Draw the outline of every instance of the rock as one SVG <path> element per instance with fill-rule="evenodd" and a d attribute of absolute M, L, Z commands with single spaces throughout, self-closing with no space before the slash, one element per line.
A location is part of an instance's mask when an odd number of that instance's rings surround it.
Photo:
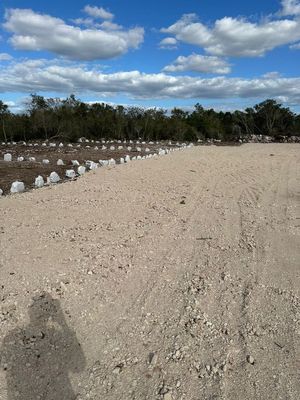
<path fill-rule="evenodd" d="M 247 358 L 247 362 L 252 365 L 256 362 L 255 361 L 254 358 L 250 355 L 248 355 Z"/>
<path fill-rule="evenodd" d="M 126 163 L 130 162 L 130 156 L 128 155 L 125 156 L 125 161 Z"/>
<path fill-rule="evenodd" d="M 109 165 L 115 165 L 116 163 L 116 162 L 112 157 L 109 161 Z"/>
<path fill-rule="evenodd" d="M 24 157 L 20 156 L 18 158 L 17 156 L 17 161 L 20 162 L 24 161 Z"/>
<path fill-rule="evenodd" d="M 43 159 L 42 162 L 44 164 L 48 164 L 51 162 L 47 159 Z"/>
<path fill-rule="evenodd" d="M 122 150 L 123 148 L 123 146 L 118 146 L 118 150 Z"/>
<path fill-rule="evenodd" d="M 76 160 L 71 160 L 73 166 L 78 166 L 81 164 Z"/>
<path fill-rule="evenodd" d="M 96 170 L 98 168 L 98 164 L 92 161 L 86 161 L 86 163 L 87 167 L 91 170 Z"/>
<path fill-rule="evenodd" d="M 110 150 L 115 150 L 115 146 L 110 146 Z"/>
<path fill-rule="evenodd" d="M 4 195 L 3 194 L 3 190 L 1 188 L 0 190 L 0 196 Z"/>
<path fill-rule="evenodd" d="M 59 147 L 61 148 L 64 147 L 63 143 L 59 143 Z"/>
<path fill-rule="evenodd" d="M 35 162 L 36 161 L 35 157 L 29 157 L 29 161 L 31 162 Z"/>
<path fill-rule="evenodd" d="M 73 169 L 70 169 L 66 170 L 66 177 L 73 179 L 75 178 L 76 174 L 74 170 Z"/>
<path fill-rule="evenodd" d="M 44 180 L 42 176 L 40 175 L 35 179 L 35 183 L 34 183 L 37 188 L 40 188 L 44 186 Z"/>
<path fill-rule="evenodd" d="M 103 166 L 108 166 L 109 165 L 109 161 L 107 160 L 99 160 L 100 165 Z"/>
<path fill-rule="evenodd" d="M 131 151 L 132 149 L 131 145 L 130 147 L 129 145 L 127 148 L 128 151 Z"/>
<path fill-rule="evenodd" d="M 10 191 L 12 193 L 19 193 L 24 191 L 25 190 L 25 186 L 23 182 L 17 181 L 16 181 L 12 183 Z"/>
<path fill-rule="evenodd" d="M 142 150 L 141 147 L 136 147 L 136 151 L 139 152 L 143 151 Z"/>
<path fill-rule="evenodd" d="M 52 147 L 56 147 L 56 143 L 50 143 L 49 146 Z"/>
<path fill-rule="evenodd" d="M 58 166 L 63 165 L 64 165 L 64 163 L 62 159 L 58 159 L 57 164 Z"/>
<path fill-rule="evenodd" d="M 163 396 L 164 400 L 172 400 L 173 398 L 171 392 L 169 392 L 163 395 L 165 396 L 164 397 Z"/>
<path fill-rule="evenodd" d="M 125 161 L 124 158 L 120 158 L 120 164 L 124 164 Z"/>
<path fill-rule="evenodd" d="M 5 155 L 4 153 L 4 161 L 11 162 L 12 160 L 12 155 L 10 153 L 6 153 Z"/>
<path fill-rule="evenodd" d="M 86 172 L 86 168 L 83 166 L 79 166 L 77 170 L 78 174 L 81 175 L 82 175 Z"/>
<path fill-rule="evenodd" d="M 50 183 L 57 183 L 61 180 L 60 179 L 59 175 L 55 172 L 51 172 L 50 176 L 49 177 Z"/>

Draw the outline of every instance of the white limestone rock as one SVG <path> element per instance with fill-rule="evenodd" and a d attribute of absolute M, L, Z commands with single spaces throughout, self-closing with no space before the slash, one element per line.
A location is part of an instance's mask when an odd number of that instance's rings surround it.
<path fill-rule="evenodd" d="M 6 153 L 5 155 L 4 153 L 4 161 L 11 162 L 12 160 L 12 155 L 10 153 Z"/>
<path fill-rule="evenodd" d="M 124 164 L 125 162 L 124 158 L 121 157 L 120 160 L 120 164 Z"/>
<path fill-rule="evenodd" d="M 35 187 L 39 188 L 43 187 L 45 183 L 43 178 L 40 174 L 35 180 Z"/>
<path fill-rule="evenodd" d="M 55 171 L 51 172 L 51 173 L 49 177 L 50 183 L 58 183 L 60 180 L 60 178 L 58 174 Z"/>
<path fill-rule="evenodd" d="M 86 165 L 90 170 L 94 170 L 98 168 L 98 164 L 92 161 L 88 160 L 87 162 L 86 160 Z"/>
<path fill-rule="evenodd" d="M 57 164 L 59 166 L 64 165 L 64 163 L 62 159 L 58 159 Z"/>
<path fill-rule="evenodd" d="M 108 166 L 109 165 L 109 161 L 107 160 L 99 160 L 100 165 L 103 166 Z"/>
<path fill-rule="evenodd" d="M 143 151 L 142 150 L 141 147 L 136 147 L 136 151 L 139 152 Z"/>
<path fill-rule="evenodd" d="M 35 157 L 29 157 L 29 161 L 31 162 L 35 162 L 36 161 Z"/>
<path fill-rule="evenodd" d="M 59 147 L 61 148 L 65 146 L 64 145 L 63 143 L 59 143 Z"/>
<path fill-rule="evenodd" d="M 18 158 L 17 156 L 17 161 L 20 162 L 24 161 L 24 157 L 20 156 Z"/>
<path fill-rule="evenodd" d="M 86 172 L 86 167 L 82 166 L 79 166 L 77 170 L 78 174 L 81 175 L 85 174 Z"/>
<path fill-rule="evenodd" d="M 67 170 L 66 171 L 66 175 L 65 173 L 66 177 L 67 177 L 71 179 L 74 179 L 76 175 L 75 171 L 73 169 L 69 169 Z"/>
<path fill-rule="evenodd" d="M 125 156 L 125 161 L 126 163 L 130 162 L 130 156 L 128 155 Z"/>
<path fill-rule="evenodd" d="M 110 146 L 110 150 L 115 150 L 115 146 Z"/>
<path fill-rule="evenodd" d="M 3 190 L 1 188 L 0 190 L 0 196 L 4 195 L 3 194 Z"/>
<path fill-rule="evenodd" d="M 116 163 L 116 162 L 112 157 L 109 161 L 109 165 L 115 165 Z"/>
<path fill-rule="evenodd" d="M 79 160 L 71 160 L 73 166 L 78 166 L 81 164 L 77 161 Z"/>
<path fill-rule="evenodd" d="M 51 162 L 47 159 L 43 159 L 42 162 L 42 163 L 46 165 L 50 163 Z"/>
<path fill-rule="evenodd" d="M 23 182 L 19 181 L 16 181 L 12 183 L 10 191 L 12 193 L 20 193 L 24 191 L 25 190 L 25 186 Z"/>

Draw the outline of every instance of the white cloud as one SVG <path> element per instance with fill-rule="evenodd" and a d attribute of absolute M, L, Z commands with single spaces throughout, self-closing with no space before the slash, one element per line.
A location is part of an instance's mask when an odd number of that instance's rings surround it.
<path fill-rule="evenodd" d="M 86 5 L 83 10 L 85 13 L 94 18 L 97 18 L 106 19 L 110 20 L 114 18 L 114 15 L 108 11 L 101 7 Z"/>
<path fill-rule="evenodd" d="M 0 92 L 21 92 L 25 93 L 40 92 L 54 92 L 63 94 L 76 93 L 87 93 L 104 97 L 112 97 L 118 95 L 123 95 L 136 99 L 231 99 L 270 98 L 285 98 L 293 104 L 300 104 L 300 77 L 290 78 L 277 77 L 262 77 L 253 79 L 237 78 L 227 78 L 223 76 L 211 78 L 204 78 L 184 76 L 171 76 L 163 73 L 153 74 L 148 74 L 135 71 L 112 73 L 104 73 L 70 63 L 66 63 L 56 60 L 49 62 L 49 60 L 30 60 L 26 61 L 14 62 L 0 66 Z"/>
<path fill-rule="evenodd" d="M 162 71 L 169 72 L 175 72 L 190 71 L 204 73 L 229 74 L 231 70 L 230 66 L 227 61 L 218 57 L 212 56 L 206 56 L 195 54 L 186 57 L 184 56 L 180 56 L 171 64 L 166 66 Z"/>
<path fill-rule="evenodd" d="M 12 60 L 13 57 L 9 54 L 7 53 L 0 53 L 0 61 L 7 61 Z"/>
<path fill-rule="evenodd" d="M 295 50 L 296 50 L 300 49 L 300 42 L 298 43 L 297 43 L 293 45 L 290 46 L 290 49 Z"/>
<path fill-rule="evenodd" d="M 143 42 L 144 33 L 144 29 L 139 27 L 127 30 L 121 29 L 116 29 L 117 25 L 109 25 L 111 21 L 104 21 L 101 29 L 92 28 L 88 29 L 82 29 L 76 26 L 68 25 L 61 19 L 46 15 L 36 13 L 29 9 L 11 9 L 6 12 L 6 21 L 3 27 L 14 34 L 10 40 L 15 49 L 28 50 L 45 50 L 71 59 L 86 60 L 106 59 L 115 57 L 126 53 L 130 48 L 135 49 Z"/>
<path fill-rule="evenodd" d="M 164 38 L 159 44 L 159 47 L 162 49 L 176 49 L 177 47 L 177 40 L 175 38 L 171 37 L 166 37 L 168 38 Z"/>
<path fill-rule="evenodd" d="M 253 23 L 241 18 L 225 17 L 216 21 L 211 28 L 198 21 L 197 14 L 185 14 L 179 20 L 169 27 L 161 29 L 161 32 L 172 35 L 179 41 L 204 48 L 207 53 L 218 56 L 255 57 L 264 55 L 267 52 L 279 46 L 293 43 L 300 40 L 300 19 L 284 19 L 267 21 L 263 21 L 259 23 Z"/>
<path fill-rule="evenodd" d="M 287 16 L 300 15 L 300 1 L 298 0 L 283 0 L 281 1 L 282 9 L 279 14 L 283 16 Z"/>

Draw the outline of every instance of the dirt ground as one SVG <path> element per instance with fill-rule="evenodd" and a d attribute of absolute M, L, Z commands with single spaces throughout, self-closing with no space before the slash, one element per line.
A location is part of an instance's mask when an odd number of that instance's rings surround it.
<path fill-rule="evenodd" d="M 58 173 L 62 182 L 69 179 L 65 177 L 66 169 L 75 169 L 76 172 L 78 168 L 72 166 L 72 160 L 76 160 L 83 166 L 87 160 L 93 161 L 98 163 L 100 159 L 107 160 L 113 158 L 118 162 L 120 157 L 124 157 L 128 154 L 131 158 L 138 155 L 143 156 L 152 153 L 157 153 L 160 148 L 174 148 L 179 147 L 174 144 L 170 145 L 166 141 L 159 144 L 152 144 L 120 143 L 114 142 L 105 144 L 106 150 L 101 149 L 103 143 L 80 143 L 81 148 L 75 147 L 78 145 L 73 143 L 73 147 L 68 147 L 66 142 L 62 148 L 57 147 L 45 147 L 41 146 L 42 142 L 33 142 L 38 144 L 38 146 L 32 146 L 20 144 L 12 145 L 6 145 L 0 144 L 0 189 L 2 189 L 5 195 L 10 193 L 11 184 L 16 180 L 24 182 L 26 190 L 34 189 L 34 184 L 35 178 L 39 175 L 43 176 L 45 183 L 48 176 L 54 171 Z M 11 153 L 13 158 L 12 162 L 7 162 L 3 160 L 4 153 Z M 65 165 L 57 166 L 57 159 L 62 159 Z M 25 157 L 23 162 L 16 162 L 19 156 Z M 42 159 L 48 159 L 50 164 L 43 164 Z M 29 157 L 33 157 L 37 160 L 35 162 L 29 161 Z M 148 153 L 144 152 L 147 147 L 151 151 Z M 110 150 L 110 146 L 114 146 L 116 150 Z M 118 150 L 118 146 L 123 146 L 123 150 Z M 131 151 L 126 150 L 128 146 L 132 147 Z M 141 148 L 140 152 L 136 151 L 137 146 Z M 97 145 L 98 149 L 94 150 Z"/>
<path fill-rule="evenodd" d="M 300 144 L 247 144 L 240 147 L 197 147 L 173 153 L 165 157 L 99 169 L 76 181 L 0 199 L 0 400 L 6 400 L 87 400 L 165 399 L 170 400 L 246 399 L 299 400 L 300 393 Z"/>

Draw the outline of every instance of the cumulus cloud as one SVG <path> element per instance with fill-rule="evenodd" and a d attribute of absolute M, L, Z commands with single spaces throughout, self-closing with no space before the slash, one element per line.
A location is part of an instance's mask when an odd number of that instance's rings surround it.
<path fill-rule="evenodd" d="M 231 68 L 227 61 L 218 57 L 214 56 L 206 56 L 195 54 L 186 57 L 184 56 L 180 56 L 171 64 L 166 66 L 162 71 L 169 72 L 175 72 L 190 71 L 204 73 L 227 74 L 231 72 Z"/>
<path fill-rule="evenodd" d="M 13 57 L 9 54 L 7 53 L 0 53 L 0 61 L 7 61 L 12 60 Z"/>
<path fill-rule="evenodd" d="M 241 18 L 225 17 L 216 21 L 211 28 L 198 21 L 197 14 L 185 14 L 176 22 L 172 25 L 166 28 L 162 28 L 161 32 L 172 35 L 179 41 L 204 48 L 207 53 L 218 56 L 255 57 L 264 55 L 267 52 L 281 45 L 291 44 L 300 40 L 300 19 L 284 19 L 267 21 L 263 21 L 259 23 L 253 23 Z"/>
<path fill-rule="evenodd" d="M 298 0 L 283 0 L 281 1 L 282 9 L 279 14 L 283 16 L 287 16 L 300 15 L 300 1 Z"/>
<path fill-rule="evenodd" d="M 300 77 L 288 78 L 272 76 L 252 79 L 238 78 L 228 78 L 221 76 L 210 78 L 204 78 L 184 76 L 171 76 L 164 73 L 150 74 L 132 71 L 107 74 L 82 66 L 78 66 L 73 63 L 64 63 L 55 59 L 50 64 L 48 60 L 30 60 L 21 62 L 12 62 L 7 65 L 0 65 L 0 92 L 21 92 L 25 93 L 40 92 L 55 92 L 64 94 L 73 93 L 89 93 L 95 95 L 106 96 L 125 95 L 131 98 L 142 99 L 217 99 L 240 98 L 244 99 L 253 98 L 275 98 L 284 97 L 292 103 L 300 102 Z"/>
<path fill-rule="evenodd" d="M 109 20 L 114 18 L 114 15 L 110 12 L 101 7 L 86 5 L 83 10 L 85 13 L 94 18 L 107 19 Z"/>
<path fill-rule="evenodd" d="M 104 21 L 100 30 L 93 27 L 86 29 L 66 24 L 62 19 L 43 14 L 36 13 L 30 9 L 11 9 L 6 11 L 4 27 L 13 34 L 10 41 L 15 49 L 40 51 L 38 50 L 45 50 L 71 59 L 84 60 L 109 59 L 126 53 L 130 49 L 136 49 L 143 41 L 144 33 L 144 29 L 139 27 L 127 30 L 123 29 L 109 21 Z"/>
<path fill-rule="evenodd" d="M 159 44 L 159 47 L 162 49 L 176 49 L 177 47 L 177 40 L 175 38 L 171 37 L 166 37 L 168 38 L 164 38 Z"/>

